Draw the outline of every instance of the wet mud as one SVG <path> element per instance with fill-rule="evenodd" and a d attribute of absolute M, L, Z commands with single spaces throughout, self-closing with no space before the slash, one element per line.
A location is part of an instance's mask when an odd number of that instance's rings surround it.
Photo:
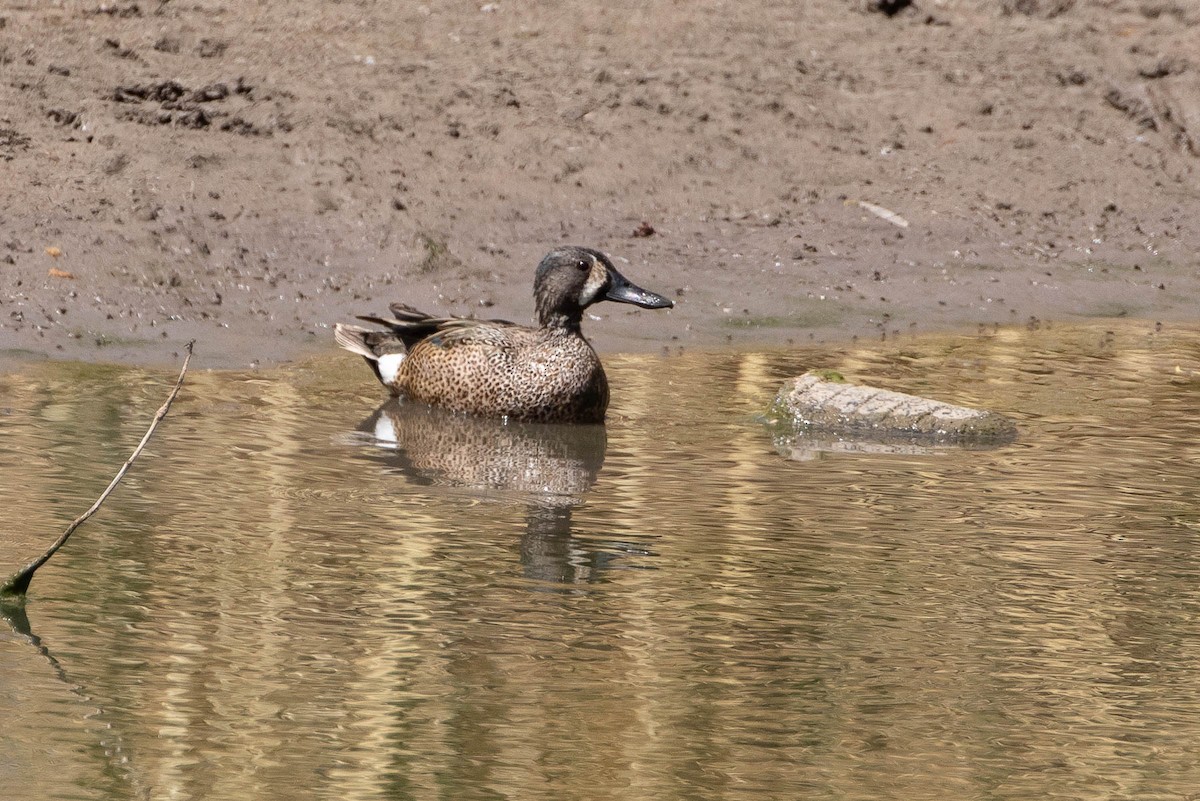
<path fill-rule="evenodd" d="M 0 343 L 3 353 L 151 364 L 173 362 L 183 342 L 198 339 L 198 362 L 212 366 L 266 365 L 333 348 L 331 325 L 400 301 L 439 314 L 531 315 L 531 272 L 542 254 L 564 241 L 599 247 L 678 303 L 670 315 L 628 317 L 624 308 L 597 307 L 586 329 L 602 351 L 878 338 L 1053 319 L 1126 317 L 1167 324 L 1195 319 L 1200 103 L 1200 10 L 1187 4 L 1102 0 L 925 0 L 921 2 L 588 3 L 84 3 L 11 5 L 0 14 Z"/>

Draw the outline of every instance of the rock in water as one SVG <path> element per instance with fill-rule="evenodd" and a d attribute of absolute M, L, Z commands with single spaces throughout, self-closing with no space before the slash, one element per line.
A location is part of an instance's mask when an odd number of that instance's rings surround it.
<path fill-rule="evenodd" d="M 838 374 L 809 372 L 785 382 L 772 405 L 772 416 L 785 421 L 789 420 L 797 431 L 821 431 L 855 438 L 912 439 L 942 443 L 971 443 L 992 444 L 1010 441 L 1016 437 L 1017 430 L 1013 421 L 997 412 L 969 408 L 888 390 L 848 383 Z"/>

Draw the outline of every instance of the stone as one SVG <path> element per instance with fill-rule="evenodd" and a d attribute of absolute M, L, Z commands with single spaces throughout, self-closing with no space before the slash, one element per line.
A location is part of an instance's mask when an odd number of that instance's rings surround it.
<path fill-rule="evenodd" d="M 799 431 L 833 433 L 845 437 L 875 439 L 904 439 L 940 443 L 979 443 L 996 444 L 1014 440 L 1017 434 L 1016 424 L 1009 418 L 996 412 L 959 406 L 931 399 L 873 387 L 848 383 L 839 374 L 828 372 L 809 372 L 784 382 L 771 408 L 771 417 Z"/>

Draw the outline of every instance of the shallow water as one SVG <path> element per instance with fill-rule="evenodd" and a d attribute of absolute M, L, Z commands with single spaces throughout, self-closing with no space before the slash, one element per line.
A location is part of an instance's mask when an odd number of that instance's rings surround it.
<path fill-rule="evenodd" d="M 361 363 L 341 357 L 272 373 L 203 373 L 201 350 L 183 394 L 124 484 L 35 579 L 26 612 L 31 633 L 0 633 L 0 786 L 23 788 L 25 798 L 388 799 L 871 799 L 1188 798 L 1200 784 L 1200 492 L 1200 333 L 1129 323 L 811 350 L 608 358 L 614 401 L 607 429 L 498 426 L 385 406 Z M 45 362 L 0 378 L 0 568 L 7 572 L 32 556 L 95 498 L 144 431 L 173 375 Z M 796 462 L 755 419 L 783 378 L 811 367 L 834 367 L 852 379 L 998 410 L 1019 420 L 1020 440 L 995 450 L 819 455 Z"/>

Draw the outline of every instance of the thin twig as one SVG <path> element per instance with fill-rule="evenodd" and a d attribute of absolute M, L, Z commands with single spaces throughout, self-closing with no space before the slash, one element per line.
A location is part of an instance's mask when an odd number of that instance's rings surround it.
<path fill-rule="evenodd" d="M 156 429 L 161 420 L 165 417 L 181 387 L 192 355 L 194 340 L 185 346 L 187 353 L 177 380 L 167 399 L 155 414 L 153 420 L 137 446 L 106 488 L 89 509 L 73 521 L 47 551 L 14 574 L 0 586 L 0 602 L 18 603 L 22 602 L 35 572 L 57 552 L 66 542 L 74 531 L 96 512 L 122 479 L 132 464 L 138 457 Z"/>

